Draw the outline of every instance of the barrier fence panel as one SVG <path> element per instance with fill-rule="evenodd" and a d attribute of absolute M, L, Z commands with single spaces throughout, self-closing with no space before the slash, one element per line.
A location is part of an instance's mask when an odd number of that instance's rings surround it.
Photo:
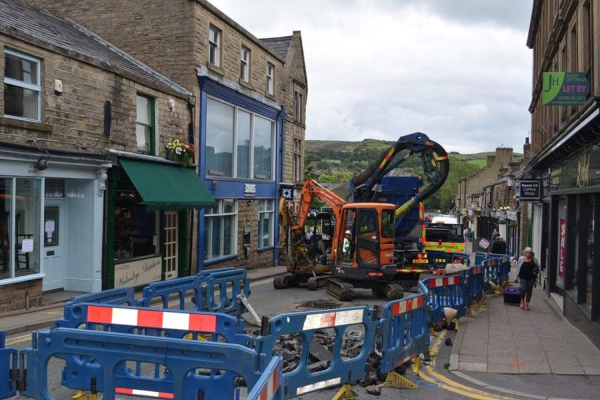
<path fill-rule="evenodd" d="M 469 254 L 463 253 L 450 253 L 452 254 L 450 263 L 454 263 L 463 264 L 468 267 L 470 266 L 470 258 Z"/>
<path fill-rule="evenodd" d="M 476 252 L 475 256 L 475 260 L 474 264 L 477 265 L 482 265 L 482 264 L 486 259 L 488 255 L 488 253 L 486 252 Z"/>
<path fill-rule="evenodd" d="M 165 399 L 237 399 L 235 380 L 224 380 L 223 376 L 240 376 L 251 392 L 261 376 L 258 369 L 258 354 L 253 350 L 237 344 L 193 341 L 161 337 L 142 337 L 135 335 L 107 332 L 97 332 L 75 329 L 57 328 L 50 331 L 32 333 L 32 348 L 20 351 L 20 375 L 27 378 L 21 394 L 40 400 L 51 400 L 48 385 L 48 363 L 53 357 L 76 356 L 82 358 L 95 359 L 101 367 L 104 387 L 103 400 L 114 400 L 116 394 Z M 160 377 L 137 376 L 125 373 L 123 367 L 128 362 L 158 364 L 164 366 L 164 375 Z M 199 372 L 206 369 L 231 372 L 230 374 L 218 376 L 204 376 Z"/>
<path fill-rule="evenodd" d="M 284 400 L 283 375 L 283 361 L 281 357 L 275 355 L 252 390 L 248 393 L 247 400 Z"/>
<path fill-rule="evenodd" d="M 270 361 L 278 338 L 282 335 L 288 335 L 299 334 L 302 339 L 302 348 L 298 365 L 294 370 L 283 375 L 283 383 L 286 398 L 292 398 L 316 390 L 340 385 L 362 379 L 366 376 L 367 359 L 374 346 L 377 323 L 374 319 L 374 311 L 366 306 L 331 310 L 283 314 L 273 318 L 263 327 L 263 334 L 257 340 L 257 346 L 260 354 L 265 356 L 265 363 Z M 309 370 L 309 347 L 314 334 L 318 331 L 327 328 L 334 329 L 335 335 L 331 357 L 328 367 L 324 370 L 312 373 Z M 355 325 L 361 325 L 364 339 L 362 349 L 356 357 L 349 359 L 343 359 L 341 352 L 346 328 Z"/>
<path fill-rule="evenodd" d="M 132 307 L 118 307 L 88 304 L 74 304 L 65 316 L 54 325 L 58 328 L 78 328 L 83 326 L 88 330 L 94 331 L 101 330 L 121 333 L 160 337 L 164 336 L 180 339 L 191 333 L 193 339 L 199 338 L 216 342 L 220 340 L 250 348 L 254 348 L 254 340 L 252 336 L 243 334 L 243 324 L 232 316 L 224 314 L 193 312 L 175 310 L 171 311 Z M 67 387 L 80 390 L 92 390 L 91 383 L 94 379 L 100 392 L 104 389 L 102 367 L 95 359 L 89 359 L 73 356 L 57 357 L 65 359 L 66 364 L 63 371 L 62 384 Z M 236 379 L 230 373 L 226 372 L 217 377 L 220 381 Z M 131 373 L 138 376 L 142 373 L 142 365 L 136 364 Z M 154 367 L 153 376 L 158 379 L 161 375 L 161 368 L 157 363 Z M 127 368 L 124 364 L 118 372 L 123 375 L 127 374 Z M 208 375 L 213 376 L 215 371 L 210 371 Z M 153 371 L 145 371 L 146 376 Z"/>
<path fill-rule="evenodd" d="M 119 305 L 138 306 L 138 301 L 135 297 L 135 292 L 133 288 L 129 287 L 122 287 L 116 289 L 106 290 L 101 292 L 85 294 L 80 296 L 72 297 L 65 305 L 65 314 L 68 308 L 69 307 L 74 304 L 85 303 L 89 303 L 113 305 Z"/>
<path fill-rule="evenodd" d="M 504 256 L 500 259 L 499 270 L 499 285 L 503 285 L 509 282 L 510 264 L 510 259 L 508 256 Z"/>
<path fill-rule="evenodd" d="M 241 315 L 247 311 L 245 305 L 236 297 L 241 294 L 248 298 L 250 294 L 249 282 L 246 269 L 230 267 L 228 268 L 204 271 L 197 275 L 202 281 L 210 277 L 211 281 L 207 288 L 208 295 L 208 311 L 224 313 L 237 316 Z"/>
<path fill-rule="evenodd" d="M 466 315 L 466 287 L 463 275 L 453 276 L 437 278 L 429 278 L 419 282 L 419 292 L 425 294 L 430 313 L 429 314 L 429 323 L 435 323 L 444 318 L 443 308 L 447 307 L 455 309 L 458 311 L 457 317 L 461 317 Z"/>
<path fill-rule="evenodd" d="M 469 307 L 483 299 L 483 288 L 484 274 L 483 267 L 478 265 L 470 267 L 467 271 L 467 301 L 466 305 Z"/>
<path fill-rule="evenodd" d="M 185 310 L 186 295 L 191 292 L 192 302 L 196 311 L 208 311 L 207 289 L 211 280 L 208 274 L 206 278 L 201 280 L 199 276 L 191 276 L 165 281 L 151 283 L 143 289 L 143 297 L 140 301 L 140 306 L 145 307 L 150 307 L 154 299 L 160 299 L 163 309 L 168 309 L 170 299 L 174 294 L 179 303 L 177 307 L 181 310 Z"/>
<path fill-rule="evenodd" d="M 382 335 L 382 354 L 380 368 L 380 373 L 388 373 L 398 366 L 417 356 L 421 353 L 426 352 L 429 333 L 427 321 L 427 310 L 425 302 L 425 295 L 421 294 L 417 294 L 404 299 L 392 301 L 386 304 L 383 309 L 382 317 L 379 323 Z"/>
<path fill-rule="evenodd" d="M 484 276 L 484 283 L 488 284 L 492 283 L 495 285 L 499 285 L 500 283 L 498 263 L 498 259 L 488 259 L 483 262 Z"/>
<path fill-rule="evenodd" d="M 13 369 L 16 364 L 17 358 L 17 350 L 5 347 L 5 332 L 0 330 L 0 399 L 4 399 L 16 396 L 16 383 L 12 374 L 11 373 L 11 369 Z"/>

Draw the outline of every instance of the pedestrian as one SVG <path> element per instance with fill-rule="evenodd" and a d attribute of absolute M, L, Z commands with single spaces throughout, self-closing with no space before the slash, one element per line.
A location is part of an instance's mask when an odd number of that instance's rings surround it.
<path fill-rule="evenodd" d="M 528 311 L 530 310 L 529 305 L 531 299 L 533 288 L 539 272 L 539 261 L 534 257 L 534 253 L 531 247 L 526 247 L 523 252 L 523 256 L 520 257 L 517 264 L 517 274 L 520 284 L 520 297 L 521 299 L 520 308 Z"/>
<path fill-rule="evenodd" d="M 500 235 L 496 228 L 494 228 L 492 233 L 491 236 L 491 241 L 494 242 L 497 237 L 500 236 Z"/>
<path fill-rule="evenodd" d="M 506 242 L 502 236 L 498 236 L 495 240 L 490 247 L 490 253 L 495 254 L 506 254 L 507 247 L 507 243 Z"/>

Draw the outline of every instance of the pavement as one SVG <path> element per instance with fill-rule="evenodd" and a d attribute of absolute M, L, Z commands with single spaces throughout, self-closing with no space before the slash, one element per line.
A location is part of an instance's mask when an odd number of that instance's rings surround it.
<path fill-rule="evenodd" d="M 28 310 L 20 310 L 16 312 L 5 313 L 0 316 L 0 331 L 5 331 L 8 336 L 48 327 L 63 316 L 63 309 L 65 304 L 73 295 L 77 295 L 82 293 L 70 292 L 55 292 L 48 295 L 44 295 L 43 301 L 46 306 L 32 308 Z M 283 274 L 287 271 L 285 266 L 264 268 L 248 270 L 248 276 L 252 282 L 273 277 L 279 275 Z M 137 292 L 136 297 L 141 298 L 142 292 Z"/>
<path fill-rule="evenodd" d="M 450 371 L 514 374 L 546 374 L 569 375 L 600 375 L 600 350 L 582 333 L 564 318 L 554 301 L 548 297 L 539 284 L 534 290 L 529 311 L 524 311 L 517 305 L 505 304 L 502 294 L 487 296 L 486 307 L 474 312 L 472 317 L 463 318 L 457 335 L 450 362 Z M 514 278 L 515 271 L 511 271 L 511 283 Z"/>

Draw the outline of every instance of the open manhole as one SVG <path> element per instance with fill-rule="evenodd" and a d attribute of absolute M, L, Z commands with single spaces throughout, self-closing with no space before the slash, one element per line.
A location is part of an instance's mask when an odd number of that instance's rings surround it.
<path fill-rule="evenodd" d="M 333 309 L 338 308 L 342 306 L 342 303 L 335 302 L 328 300 L 311 300 L 313 301 L 308 301 L 301 304 L 296 307 L 299 309 L 316 310 L 320 310 Z"/>

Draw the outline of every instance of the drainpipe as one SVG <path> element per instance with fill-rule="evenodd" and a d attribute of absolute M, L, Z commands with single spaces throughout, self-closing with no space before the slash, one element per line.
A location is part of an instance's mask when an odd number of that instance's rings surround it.
<path fill-rule="evenodd" d="M 190 275 L 192 275 L 192 260 L 193 252 L 194 230 L 194 215 L 195 209 L 192 209 L 188 216 L 189 220 L 189 226 L 188 249 L 188 260 Z M 188 144 L 194 144 L 194 140 L 195 114 L 195 102 L 190 98 L 188 101 L 188 108 L 190 115 L 190 122 L 188 126 Z M 198 151 L 196 154 L 200 157 Z M 198 272 L 196 268 L 196 273 Z M 199 160 L 198 163 L 199 166 Z"/>

